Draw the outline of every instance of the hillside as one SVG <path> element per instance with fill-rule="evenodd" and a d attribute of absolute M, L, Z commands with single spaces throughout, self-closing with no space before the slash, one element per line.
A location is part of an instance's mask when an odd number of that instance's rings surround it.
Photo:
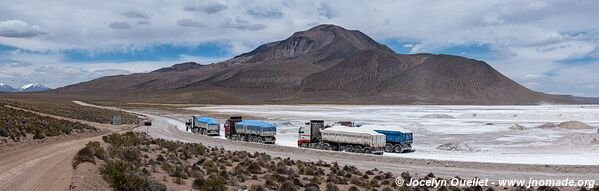
<path fill-rule="evenodd" d="M 202 65 L 195 63 L 184 63 L 146 73 L 105 77 L 61 88 L 53 92 L 63 95 L 80 96 L 96 100 L 119 100 L 153 102 L 192 103 L 224 103 L 247 104 L 272 103 L 278 104 L 293 103 L 348 103 L 371 104 L 526 104 L 549 103 L 571 103 L 575 101 L 566 97 L 548 95 L 527 89 L 501 74 L 486 63 L 481 61 L 456 56 L 428 54 L 398 54 L 359 31 L 346 29 L 333 25 L 320 25 L 305 31 L 297 32 L 285 40 L 265 44 L 252 51 L 216 64 Z"/>

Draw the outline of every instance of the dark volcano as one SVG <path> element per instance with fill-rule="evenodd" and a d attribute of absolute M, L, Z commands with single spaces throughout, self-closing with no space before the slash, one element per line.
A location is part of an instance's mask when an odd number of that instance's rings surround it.
<path fill-rule="evenodd" d="M 104 100 L 123 99 L 129 101 L 184 103 L 219 103 L 244 104 L 275 103 L 279 104 L 294 103 L 348 103 L 371 104 L 535 104 L 543 102 L 552 103 L 575 103 L 576 101 L 563 96 L 554 96 L 532 91 L 520 85 L 501 74 L 484 62 L 457 56 L 426 54 L 405 55 L 396 53 L 388 47 L 378 43 L 360 31 L 346 29 L 333 25 L 321 25 L 305 31 L 297 32 L 287 39 L 262 45 L 250 52 L 242 54 L 224 62 L 207 65 L 192 63 L 179 64 L 147 73 L 105 77 L 90 81 L 61 88 L 56 93 L 86 96 L 90 99 Z"/>

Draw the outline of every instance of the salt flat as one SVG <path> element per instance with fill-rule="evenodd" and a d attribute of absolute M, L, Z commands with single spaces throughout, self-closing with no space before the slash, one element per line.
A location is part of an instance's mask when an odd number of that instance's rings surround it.
<path fill-rule="evenodd" d="M 536 164 L 599 165 L 599 132 L 599 106 L 587 105 L 550 105 L 528 106 L 439 106 L 427 105 L 405 106 L 378 106 L 316 105 L 220 105 L 216 106 L 194 107 L 189 109 L 205 112 L 225 114 L 237 114 L 265 118 L 278 125 L 277 144 L 296 147 L 298 126 L 311 119 L 323 119 L 329 123 L 341 120 L 359 121 L 365 124 L 381 125 L 390 128 L 401 128 L 413 131 L 415 142 L 413 146 L 417 151 L 413 153 L 398 154 L 386 153 L 385 155 L 401 157 L 464 161 L 507 163 Z M 594 127 L 586 129 L 570 129 L 558 128 L 542 129 L 537 127 L 546 123 L 560 123 L 573 120 L 581 121 Z M 445 150 L 438 148 L 444 144 L 455 145 L 457 149 Z M 517 124 L 524 127 L 519 130 L 509 128 Z"/>

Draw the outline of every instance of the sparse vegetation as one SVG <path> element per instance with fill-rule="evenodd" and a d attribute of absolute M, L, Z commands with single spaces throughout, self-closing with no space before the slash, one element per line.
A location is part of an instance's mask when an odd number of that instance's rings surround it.
<path fill-rule="evenodd" d="M 80 123 L 43 116 L 28 112 L 2 106 L 1 104 L 0 109 L 0 137 L 6 137 L 16 142 L 21 141 L 30 134 L 32 139 L 42 139 L 46 137 L 50 137 L 62 135 L 68 135 L 74 133 L 79 133 L 89 131 L 96 131 L 97 129 L 91 126 Z"/>
<path fill-rule="evenodd" d="M 113 117 L 117 115 L 121 117 L 121 124 L 138 124 L 140 119 L 136 116 L 125 112 L 99 108 L 83 106 L 74 103 L 69 100 L 41 100 L 35 99 L 33 100 L 29 99 L 25 100 L 23 99 L 9 98 L 5 97 L 0 99 L 0 106 L 9 105 L 20 108 L 26 109 L 43 113 L 88 121 L 108 124 L 112 123 Z"/>
<path fill-rule="evenodd" d="M 183 188 L 207 191 L 234 190 L 251 190 L 255 191 L 270 190 L 307 190 L 311 191 L 322 190 L 332 191 L 345 190 L 394 190 L 417 191 L 434 189 L 429 187 L 408 187 L 394 185 L 395 176 L 389 172 L 383 172 L 377 169 L 362 171 L 353 166 L 341 166 L 336 163 L 296 161 L 288 158 L 272 157 L 264 153 L 251 153 L 244 151 L 230 151 L 219 148 L 207 147 L 201 144 L 184 143 L 150 138 L 142 133 L 127 132 L 122 134 L 111 134 L 103 137 L 105 144 L 97 142 L 89 142 L 81 153 L 81 159 L 95 158 L 100 159 L 100 172 L 106 181 L 116 190 L 179 190 Z M 412 178 L 426 179 L 440 178 L 431 173 L 423 177 L 417 177 L 406 172 L 399 175 L 407 179 Z M 476 187 L 466 188 L 444 187 L 438 190 L 481 190 L 493 190 L 488 188 Z M 98 155 L 106 158 L 99 158 L 97 153 L 105 153 Z"/>
<path fill-rule="evenodd" d="M 86 144 L 85 147 L 78 151 L 74 158 L 73 159 L 72 164 L 73 168 L 75 168 L 80 164 L 85 162 L 89 162 L 95 164 L 96 164 L 95 157 L 103 161 L 106 157 L 106 153 L 103 147 L 101 147 L 100 142 L 94 141 L 93 141 Z"/>

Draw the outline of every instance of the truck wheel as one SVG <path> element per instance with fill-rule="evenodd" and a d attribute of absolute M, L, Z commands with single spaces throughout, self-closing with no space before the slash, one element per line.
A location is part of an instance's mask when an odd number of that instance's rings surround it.
<path fill-rule="evenodd" d="M 342 150 L 346 152 L 353 152 L 353 150 L 352 146 L 347 145 L 349 146 L 344 146 L 344 148 Z"/>
<path fill-rule="evenodd" d="M 308 143 L 304 142 L 300 144 L 300 147 L 307 148 L 308 147 Z"/>
<path fill-rule="evenodd" d="M 358 153 L 363 153 L 363 148 L 360 146 L 355 146 L 353 152 Z"/>
<path fill-rule="evenodd" d="M 323 150 L 331 150 L 331 145 L 328 143 L 324 143 L 323 146 Z"/>
<path fill-rule="evenodd" d="M 388 142 L 385 146 L 385 152 L 386 152 L 390 153 L 394 151 L 394 147 L 393 144 L 389 143 Z"/>
<path fill-rule="evenodd" d="M 397 153 L 401 153 L 403 150 L 402 146 L 398 144 L 396 144 L 394 148 L 394 152 Z"/>
<path fill-rule="evenodd" d="M 366 147 L 365 149 L 364 147 L 364 153 L 368 154 L 372 154 L 372 149 L 370 147 Z"/>
<path fill-rule="evenodd" d="M 323 149 L 323 147 L 322 143 L 317 143 L 315 146 L 316 149 L 321 150 Z"/>

